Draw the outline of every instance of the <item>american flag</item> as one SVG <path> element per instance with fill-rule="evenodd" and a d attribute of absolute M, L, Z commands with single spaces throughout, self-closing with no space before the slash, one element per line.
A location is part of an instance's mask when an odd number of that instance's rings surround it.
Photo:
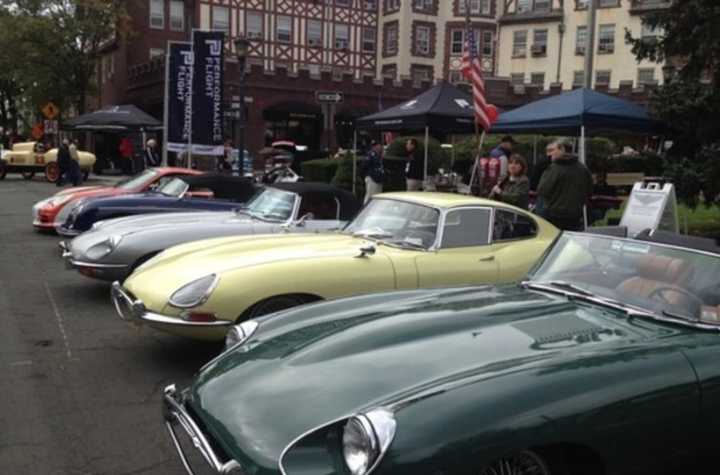
<path fill-rule="evenodd" d="M 486 100 L 485 95 L 485 85 L 483 76 L 482 67 L 478 52 L 478 47 L 474 33 L 471 27 L 470 16 L 470 2 L 466 2 L 466 21 L 465 40 L 463 50 L 461 71 L 463 75 L 472 85 L 475 115 L 476 121 L 485 131 L 489 131 L 492 124 L 491 114 L 488 111 L 489 105 Z"/>

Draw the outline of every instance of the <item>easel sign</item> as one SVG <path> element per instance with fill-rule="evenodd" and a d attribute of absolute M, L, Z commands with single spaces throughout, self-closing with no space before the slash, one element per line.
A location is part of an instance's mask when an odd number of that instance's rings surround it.
<path fill-rule="evenodd" d="M 634 184 L 629 200 L 620 222 L 621 226 L 627 227 L 629 236 L 634 236 L 647 229 L 669 231 L 679 234 L 679 227 L 676 197 L 674 187 L 671 183 L 667 183 L 663 180 L 647 180 Z"/>

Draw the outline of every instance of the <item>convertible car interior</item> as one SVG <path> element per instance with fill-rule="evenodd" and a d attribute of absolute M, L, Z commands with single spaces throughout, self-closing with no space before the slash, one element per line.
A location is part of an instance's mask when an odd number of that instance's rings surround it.
<path fill-rule="evenodd" d="M 246 178 L 214 173 L 191 176 L 184 176 L 180 178 L 189 185 L 189 189 L 184 196 L 191 198 L 208 198 L 231 201 L 246 202 L 258 191 L 258 187 L 250 180 Z"/>

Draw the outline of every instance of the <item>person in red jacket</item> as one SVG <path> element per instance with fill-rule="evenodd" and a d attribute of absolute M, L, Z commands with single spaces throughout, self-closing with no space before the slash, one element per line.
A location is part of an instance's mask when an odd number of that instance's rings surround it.
<path fill-rule="evenodd" d="M 121 158 L 121 168 L 125 174 L 130 174 L 132 171 L 133 147 L 132 143 L 128 137 L 123 137 L 120 141 L 118 150 Z"/>

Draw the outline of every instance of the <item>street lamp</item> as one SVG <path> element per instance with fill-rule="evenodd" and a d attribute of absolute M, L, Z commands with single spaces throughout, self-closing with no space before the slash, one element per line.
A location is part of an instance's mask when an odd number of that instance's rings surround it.
<path fill-rule="evenodd" d="M 244 98 L 245 92 L 245 84 L 246 64 L 250 43 L 244 36 L 239 36 L 234 41 L 239 69 L 239 94 L 240 104 L 238 125 L 239 129 L 238 143 L 239 151 L 239 158 L 240 176 L 244 176 L 245 164 L 244 165 L 245 153 L 245 102 Z"/>

